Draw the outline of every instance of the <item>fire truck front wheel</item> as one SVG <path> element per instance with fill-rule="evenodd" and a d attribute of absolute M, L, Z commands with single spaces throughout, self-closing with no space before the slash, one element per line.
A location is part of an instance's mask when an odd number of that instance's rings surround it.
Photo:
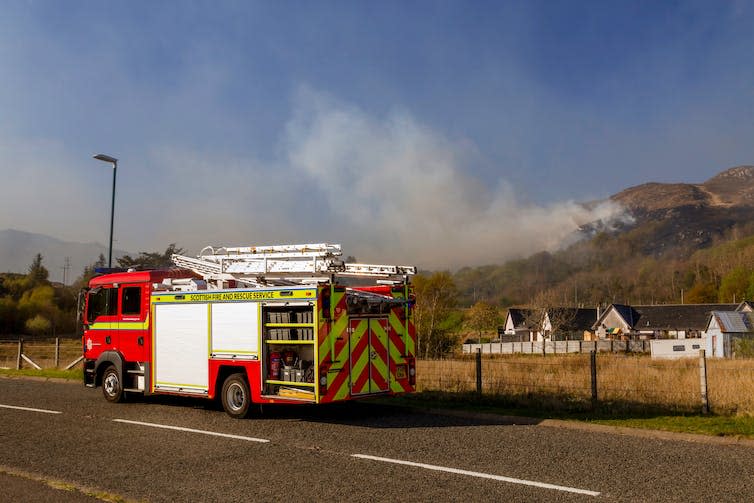
<path fill-rule="evenodd" d="M 224 382 L 221 395 L 223 407 L 227 414 L 234 418 L 245 418 L 248 414 L 251 404 L 249 386 L 243 373 L 236 373 L 229 376 Z"/>
<path fill-rule="evenodd" d="M 102 377 L 102 386 L 104 398 L 110 402 L 121 402 L 124 398 L 124 393 L 120 377 L 116 368 L 114 365 L 110 365 L 105 370 Z"/>

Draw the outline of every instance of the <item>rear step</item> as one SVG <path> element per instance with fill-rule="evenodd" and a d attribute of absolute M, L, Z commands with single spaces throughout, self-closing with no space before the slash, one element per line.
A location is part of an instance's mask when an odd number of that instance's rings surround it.
<path fill-rule="evenodd" d="M 84 381 L 85 387 L 92 388 L 96 388 L 95 381 L 96 380 L 95 373 L 95 369 L 88 365 L 84 365 Z"/>

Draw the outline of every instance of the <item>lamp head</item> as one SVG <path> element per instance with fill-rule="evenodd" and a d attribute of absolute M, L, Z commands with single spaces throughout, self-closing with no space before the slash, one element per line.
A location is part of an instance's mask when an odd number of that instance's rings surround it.
<path fill-rule="evenodd" d="M 113 157 L 109 156 L 105 154 L 98 154 L 93 156 L 93 158 L 99 160 L 110 163 L 115 164 L 117 163 L 117 159 Z"/>

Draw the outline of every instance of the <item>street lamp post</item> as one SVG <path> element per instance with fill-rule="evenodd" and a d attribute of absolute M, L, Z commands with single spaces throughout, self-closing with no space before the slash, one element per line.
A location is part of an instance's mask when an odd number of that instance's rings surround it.
<path fill-rule="evenodd" d="M 109 242 L 108 267 L 111 268 L 112 266 L 113 236 L 114 214 L 115 186 L 116 188 L 117 159 L 113 157 L 103 154 L 98 154 L 93 156 L 93 158 L 104 162 L 112 163 L 113 167 L 113 179 L 112 188 L 111 211 L 110 231 Z"/>

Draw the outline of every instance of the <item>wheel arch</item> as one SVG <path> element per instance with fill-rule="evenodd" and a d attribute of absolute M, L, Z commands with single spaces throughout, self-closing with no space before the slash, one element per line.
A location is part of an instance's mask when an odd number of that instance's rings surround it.
<path fill-rule="evenodd" d="M 123 382 L 124 366 L 124 361 L 121 354 L 116 351 L 104 351 L 97 359 L 95 363 L 95 386 L 101 386 L 102 382 L 102 377 L 105 370 L 111 365 L 115 366 L 116 370 L 117 370 L 120 381 Z"/>
<path fill-rule="evenodd" d="M 214 384 L 214 398 L 219 398 L 221 394 L 222 388 L 225 381 L 228 377 L 239 372 L 243 376 L 250 388 L 250 380 L 248 371 L 244 365 L 237 365 L 223 364 L 218 369 Z M 253 393 L 250 392 L 250 399 L 252 403 L 254 402 L 253 397 Z"/>

